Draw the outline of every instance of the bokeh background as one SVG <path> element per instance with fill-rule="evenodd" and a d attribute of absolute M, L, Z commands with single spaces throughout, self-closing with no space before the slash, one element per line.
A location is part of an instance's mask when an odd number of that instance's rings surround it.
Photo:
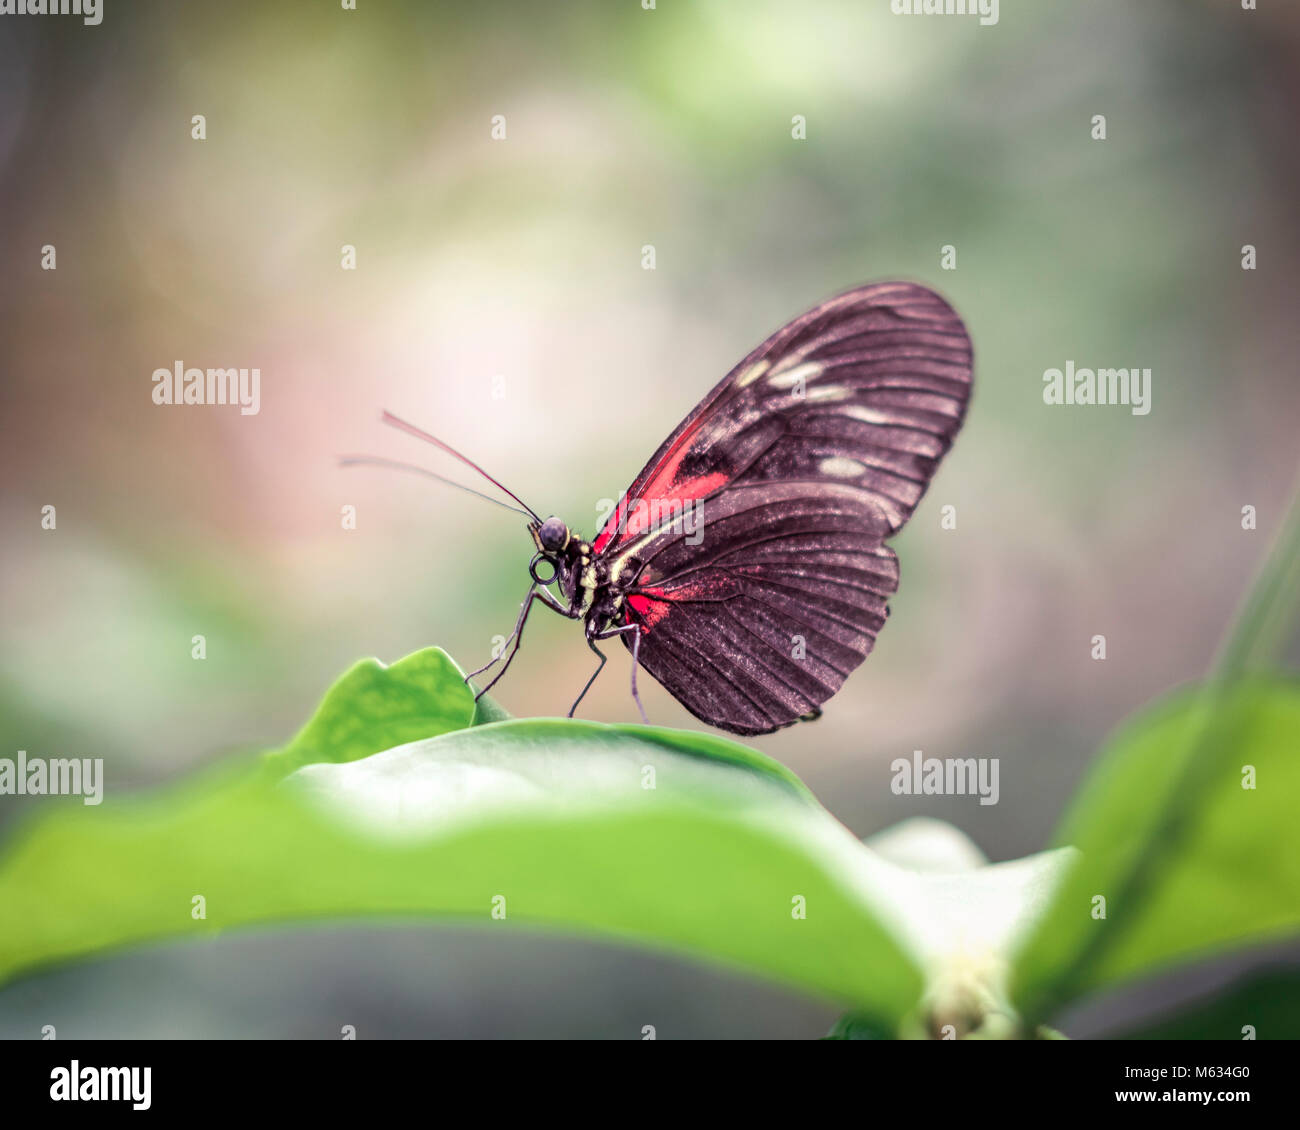
<path fill-rule="evenodd" d="M 367 654 L 389 661 L 433 643 L 475 667 L 513 624 L 532 546 L 515 516 L 414 477 L 336 465 L 348 451 L 455 466 L 377 422 L 386 407 L 455 443 L 537 507 L 593 534 L 600 500 L 616 496 L 675 424 L 730 366 L 778 325 L 834 292 L 867 280 L 909 277 L 943 290 L 966 319 L 976 344 L 976 393 L 966 427 L 898 548 L 904 580 L 878 647 L 818 722 L 753 742 L 788 764 L 861 836 L 915 814 L 951 819 L 997 860 L 1040 849 L 1107 731 L 1147 700 L 1201 675 L 1279 520 L 1296 471 L 1298 420 L 1300 6 L 1216 0 L 1003 0 L 999 21 L 892 16 L 887 0 L 795 2 L 405 3 L 107 2 L 100 27 L 69 18 L 0 17 L 0 239 L 3 261 L 0 747 L 5 755 L 104 757 L 109 790 L 144 789 L 234 752 L 287 739 L 342 669 Z M 126 955 L 24 980 L 0 992 L 0 1035 L 169 1036 L 335 1036 L 344 1022 L 368 1036 L 629 1036 L 816 1036 L 836 1010 L 726 972 L 588 941 L 471 928 L 368 927 L 259 932 Z M 538 612 L 498 699 L 516 715 L 563 713 L 591 669 L 573 624 Z M 893 796 L 888 764 L 912 752 L 1001 759 L 1001 801 Z M 175 363 L 261 368 L 262 412 L 153 405 L 151 372 Z M 1152 368 L 1153 411 L 1044 406 L 1041 373 L 1065 364 Z M 582 712 L 601 720 L 634 718 L 619 648 Z M 1232 972 L 1210 964 L 1145 991 L 1164 1004 Z M 1100 1032 L 1134 1006 L 1133 995 L 1080 1010 L 1071 1034 Z M 644 701 L 655 723 L 696 724 L 649 679 Z M 0 838 L 9 834 L 25 802 L 0 797 Z M 1091 139 L 1092 115 L 1107 115 L 1107 140 Z M 57 246 L 57 270 L 41 270 L 42 245 Z M 207 636 L 207 660 L 190 659 L 193 635 Z M 41 530 L 42 506 L 57 506 L 57 530 Z M 357 270 L 341 270 L 342 245 L 356 246 Z M 943 505 L 956 506 L 957 530 L 939 528 Z M 1107 636 L 1108 659 L 1091 659 L 1093 635 Z M 192 115 L 206 116 L 207 140 L 191 139 Z M 1257 246 L 1258 269 L 1240 269 L 1246 243 Z"/>

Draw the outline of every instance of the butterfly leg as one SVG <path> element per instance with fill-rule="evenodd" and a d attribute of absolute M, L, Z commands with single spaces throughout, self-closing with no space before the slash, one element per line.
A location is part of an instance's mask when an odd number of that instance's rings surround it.
<path fill-rule="evenodd" d="M 572 718 L 578 706 L 603 669 L 608 657 L 596 647 L 595 639 L 600 637 L 587 637 L 588 647 L 599 657 L 600 662 L 596 670 L 589 679 L 572 705 L 567 716 Z"/>
<path fill-rule="evenodd" d="M 642 635 L 639 624 L 627 625 L 635 630 L 632 646 L 631 693 L 640 713 L 643 723 L 649 726 L 649 720 L 639 697 L 637 686 L 637 671 L 639 664 L 639 648 Z"/>
<path fill-rule="evenodd" d="M 502 645 L 502 650 L 485 664 L 465 676 L 464 682 L 468 683 L 474 678 L 486 671 L 500 660 L 506 649 L 519 633 L 536 586 L 532 584 L 521 605 L 521 611 L 514 628 Z"/>
<path fill-rule="evenodd" d="M 631 680 L 632 694 L 644 723 L 650 724 L 641 702 L 636 687 L 636 674 L 641 633 L 639 624 L 626 624 L 588 637 L 588 646 L 600 659 L 600 663 L 571 707 L 568 716 L 572 718 L 578 706 L 603 669 L 608 657 L 596 647 L 596 641 L 608 639 L 628 631 L 635 631 L 632 646 L 633 662 Z"/>
<path fill-rule="evenodd" d="M 530 589 L 523 603 L 513 636 L 514 643 L 502 667 L 491 680 L 475 696 L 476 703 L 505 673 L 519 649 L 522 639 L 522 632 L 534 601 L 540 600 L 549 607 L 567 617 L 571 616 L 569 612 L 548 590 L 538 588 L 534 585 Z"/>

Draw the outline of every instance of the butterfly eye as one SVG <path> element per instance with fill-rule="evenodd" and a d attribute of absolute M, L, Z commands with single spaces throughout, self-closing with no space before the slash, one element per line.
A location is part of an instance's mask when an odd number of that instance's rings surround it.
<path fill-rule="evenodd" d="M 568 540 L 569 532 L 564 522 L 557 517 L 550 517 L 538 528 L 538 539 L 543 549 L 549 551 L 557 551 L 563 548 Z"/>

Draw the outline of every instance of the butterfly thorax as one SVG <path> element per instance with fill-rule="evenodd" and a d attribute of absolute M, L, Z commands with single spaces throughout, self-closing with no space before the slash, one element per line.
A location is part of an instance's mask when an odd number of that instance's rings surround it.
<path fill-rule="evenodd" d="M 558 519 L 550 519 L 540 525 L 530 525 L 529 530 L 538 549 L 538 557 L 552 564 L 561 593 L 569 605 L 568 614 L 573 618 L 587 621 L 589 629 L 599 630 L 613 617 L 622 599 L 610 591 L 607 563 L 596 554 L 591 543 L 577 536 Z"/>
<path fill-rule="evenodd" d="M 569 603 L 571 613 L 576 618 L 586 617 L 593 607 L 599 590 L 604 586 L 607 580 L 605 564 L 596 558 L 589 542 L 574 538 L 558 561 L 558 579 L 562 593 Z"/>

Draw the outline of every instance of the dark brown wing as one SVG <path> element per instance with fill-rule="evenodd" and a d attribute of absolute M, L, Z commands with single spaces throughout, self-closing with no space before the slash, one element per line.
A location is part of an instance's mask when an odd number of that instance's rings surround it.
<path fill-rule="evenodd" d="M 661 447 L 596 539 L 595 549 L 609 565 L 612 583 L 626 591 L 625 619 L 641 625 L 640 662 L 700 719 L 735 733 L 762 733 L 788 724 L 826 701 L 870 651 L 898 582 L 897 558 L 883 542 L 907 521 L 960 425 L 969 399 L 972 361 L 970 339 L 955 312 L 937 294 L 911 283 L 865 286 L 820 305 L 777 332 L 733 369 Z"/>

